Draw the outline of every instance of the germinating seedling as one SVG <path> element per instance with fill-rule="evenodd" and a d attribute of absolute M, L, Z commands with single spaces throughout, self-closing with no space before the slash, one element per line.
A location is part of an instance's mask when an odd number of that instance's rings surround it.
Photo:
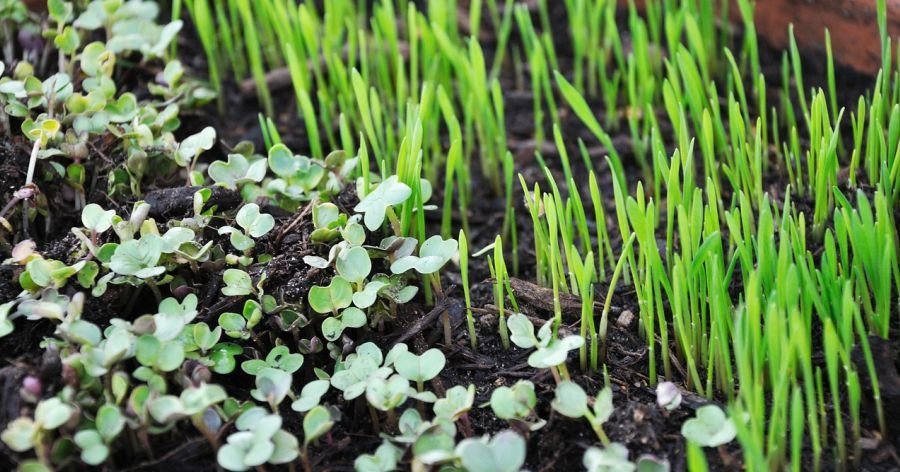
<path fill-rule="evenodd" d="M 689 440 L 705 447 L 716 447 L 727 443 L 733 440 L 736 435 L 736 429 L 732 419 L 728 418 L 721 408 L 715 405 L 707 405 L 697 409 L 695 417 L 688 420 L 683 424 L 681 431 L 682 435 Z"/>
<path fill-rule="evenodd" d="M 536 368 L 549 368 L 559 372 L 559 376 L 565 380 L 569 379 L 568 370 L 565 363 L 568 356 L 568 352 L 580 348 L 584 343 L 584 338 L 576 335 L 570 335 L 558 340 L 554 335 L 552 328 L 555 320 L 549 320 L 543 325 L 535 336 L 534 327 L 529 319 L 524 315 L 517 313 L 510 316 L 508 326 L 511 334 L 510 338 L 518 347 L 526 349 L 531 348 L 537 349 L 528 358 L 529 365 Z"/>
<path fill-rule="evenodd" d="M 524 464 L 526 453 L 526 444 L 524 439 L 517 433 L 510 431 L 503 431 L 491 438 L 470 438 L 462 440 L 456 447 L 456 454 L 460 457 L 460 461 L 465 470 L 473 472 L 518 472 Z"/>
<path fill-rule="evenodd" d="M 613 412 L 612 391 L 610 387 L 606 386 L 598 392 L 593 404 L 593 408 L 588 407 L 588 398 L 583 389 L 573 382 L 567 380 L 558 384 L 555 393 L 555 397 L 552 404 L 554 410 L 570 418 L 586 418 L 599 439 L 605 446 L 609 446 L 610 442 L 601 426 L 609 419 Z"/>
<path fill-rule="evenodd" d="M 611 472 L 616 471 L 627 472 L 631 472 L 637 469 L 636 465 L 628 460 L 629 451 L 625 445 L 618 443 L 610 443 L 602 448 L 591 447 L 586 450 L 583 459 L 583 465 L 588 472 Z"/>
<path fill-rule="evenodd" d="M 545 425 L 546 421 L 539 419 L 535 420 L 534 410 L 537 402 L 534 384 L 526 380 L 519 380 L 511 387 L 503 386 L 499 387 L 492 392 L 489 404 L 495 416 L 514 424 L 518 422 L 525 424 L 529 430 L 536 431 Z"/>

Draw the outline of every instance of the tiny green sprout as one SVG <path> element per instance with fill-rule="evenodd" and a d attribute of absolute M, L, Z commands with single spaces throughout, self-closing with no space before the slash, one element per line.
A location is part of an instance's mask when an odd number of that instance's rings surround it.
<path fill-rule="evenodd" d="M 258 238 L 266 234 L 274 228 L 275 221 L 272 215 L 260 212 L 259 206 L 254 203 L 250 203 L 243 206 L 238 212 L 236 216 L 236 221 L 252 238 Z"/>
<path fill-rule="evenodd" d="M 254 203 L 250 203 L 243 206 L 237 213 L 235 220 L 240 229 L 230 226 L 223 226 L 218 230 L 219 234 L 229 234 L 230 242 L 235 249 L 245 252 L 254 247 L 255 243 L 252 238 L 258 238 L 265 235 L 274 228 L 275 221 L 272 215 L 260 212 L 259 206 Z"/>
<path fill-rule="evenodd" d="M 215 143 L 216 139 L 216 133 L 214 128 L 206 126 L 203 130 L 182 140 L 173 156 L 173 158 L 179 166 L 193 168 L 193 163 L 202 152 L 211 149 Z"/>
<path fill-rule="evenodd" d="M 299 397 L 291 403 L 291 408 L 295 411 L 300 412 L 304 412 L 308 411 L 319 404 L 322 398 L 328 390 L 330 386 L 330 380 L 316 380 L 308 383 L 302 388 Z"/>
<path fill-rule="evenodd" d="M 351 283 L 341 276 L 336 276 L 331 281 L 328 286 L 314 286 L 309 290 L 308 301 L 311 308 L 318 313 L 325 314 L 336 314 L 338 310 L 349 307 L 352 301 L 353 291 Z"/>
<path fill-rule="evenodd" d="M 467 387 L 457 385 L 447 390 L 444 398 L 437 399 L 433 407 L 436 417 L 443 418 L 455 421 L 467 415 L 474 403 L 475 393 L 475 385 L 471 384 Z"/>
<path fill-rule="evenodd" d="M 226 286 L 222 288 L 222 293 L 227 296 L 243 296 L 251 294 L 254 291 L 252 281 L 250 277 L 246 272 L 239 269 L 227 269 L 223 275 L 223 281 L 225 282 Z"/>
<path fill-rule="evenodd" d="M 515 313 L 509 317 L 507 325 L 510 332 L 510 340 L 520 348 L 533 348 L 537 349 L 528 358 L 529 365 L 536 368 L 551 368 L 558 367 L 563 377 L 568 379 L 568 375 L 565 364 L 569 351 L 579 349 L 584 343 L 584 338 L 577 335 L 572 335 L 559 339 L 553 336 L 552 324 L 554 320 L 548 320 L 541 328 L 535 338 L 534 327 L 529 319 L 524 315 Z"/>
<path fill-rule="evenodd" d="M 502 431 L 489 440 L 485 438 L 471 438 L 465 439 L 458 444 L 455 450 L 460 459 L 462 465 L 468 472 L 518 472 L 524 464 L 526 456 L 526 441 L 518 434 L 511 431 Z"/>
<path fill-rule="evenodd" d="M 208 324 L 204 322 L 200 322 L 192 325 L 187 326 L 182 334 L 184 342 L 186 346 L 185 348 L 187 352 L 199 351 L 203 354 L 207 354 L 215 348 L 221 338 L 222 332 L 222 328 L 218 326 L 213 329 L 210 328 Z"/>
<path fill-rule="evenodd" d="M 411 388 L 409 380 L 399 375 L 395 374 L 386 379 L 374 376 L 369 378 L 366 384 L 366 399 L 371 406 L 382 411 L 391 411 L 405 402 L 409 396 Z"/>
<path fill-rule="evenodd" d="M 35 439 L 39 431 L 39 426 L 31 418 L 21 417 L 10 422 L 0 437 L 5 444 L 12 450 L 18 452 L 25 452 L 33 448 Z"/>
<path fill-rule="evenodd" d="M 371 272 L 372 266 L 368 252 L 361 245 L 342 250 L 337 256 L 336 263 L 337 273 L 351 283 L 357 285 L 361 284 L 369 274 Z"/>
<path fill-rule="evenodd" d="M 331 341 L 338 340 L 345 329 L 352 328 L 359 328 L 365 325 L 367 321 L 366 314 L 358 308 L 350 306 L 346 308 L 336 317 L 330 317 L 325 319 L 322 324 L 322 333 L 326 340 Z"/>
<path fill-rule="evenodd" d="M 135 356 L 142 365 L 153 368 L 162 372 L 170 372 L 180 368 L 185 359 L 185 351 L 183 343 L 175 340 L 167 341 L 162 341 L 157 337 L 150 335 L 143 335 L 138 338 L 135 345 Z"/>
<path fill-rule="evenodd" d="M 281 428 L 282 418 L 276 414 L 266 414 L 265 410 L 257 407 L 242 413 L 235 423 L 239 431 L 227 437 L 226 444 L 219 448 L 217 455 L 217 461 L 220 466 L 230 471 L 243 471 L 269 463 L 274 465 L 288 463 L 296 459 L 299 454 L 299 443 L 295 437 Z"/>
<path fill-rule="evenodd" d="M 422 392 L 424 382 L 435 378 L 445 366 L 446 359 L 443 353 L 439 349 L 431 348 L 419 356 L 407 351 L 399 353 L 394 360 L 394 367 L 399 374 L 408 380 L 417 382 L 418 390 Z"/>
<path fill-rule="evenodd" d="M 84 227 L 95 233 L 100 234 L 111 228 L 112 224 L 112 219 L 115 214 L 115 210 L 105 210 L 99 205 L 93 203 L 85 206 L 82 210 L 82 222 Z"/>
<path fill-rule="evenodd" d="M 603 448 L 591 447 L 586 450 L 583 459 L 583 464 L 588 472 L 630 472 L 636 469 L 635 465 L 628 460 L 628 456 L 629 452 L 626 446 L 620 443 L 611 443 Z"/>
<path fill-rule="evenodd" d="M 388 236 L 380 241 L 379 248 L 387 253 L 389 259 L 393 261 L 406 256 L 412 255 L 416 250 L 419 243 L 416 238 L 406 237 Z"/>
<path fill-rule="evenodd" d="M 532 416 L 537 403 L 535 388 L 533 383 L 527 380 L 519 380 L 511 387 L 503 386 L 499 387 L 493 391 L 489 403 L 495 415 L 499 418 L 508 421 L 514 421 L 527 422 L 528 418 Z M 546 421 L 541 420 L 529 425 L 529 429 L 533 431 L 542 428 Z"/>
<path fill-rule="evenodd" d="M 339 211 L 341 210 L 333 203 L 329 202 L 323 202 L 314 206 L 312 211 L 313 223 L 315 230 L 309 235 L 313 241 L 325 243 L 335 240 L 341 233 L 340 228 L 347 224 L 348 220 L 347 216 Z"/>
<path fill-rule="evenodd" d="M 339 252 L 346 248 L 346 244 L 342 242 L 332 246 L 329 250 L 328 259 L 314 255 L 307 255 L 302 258 L 304 262 L 312 267 L 320 269 L 324 269 L 332 265 L 335 261 Z"/>
<path fill-rule="evenodd" d="M 300 369 L 304 362 L 304 358 L 302 354 L 296 353 L 291 353 L 287 346 L 281 345 L 273 348 L 266 356 L 265 360 L 255 359 L 244 361 L 241 365 L 242 370 L 248 374 L 253 375 L 257 375 L 264 369 L 269 367 L 281 370 L 289 374 L 293 374 Z"/>
<path fill-rule="evenodd" d="M 17 452 L 24 452 L 33 448 L 42 431 L 52 431 L 62 426 L 71 420 L 76 411 L 73 407 L 56 397 L 41 401 L 36 407 L 33 420 L 27 417 L 21 417 L 11 421 L 0 435 L 0 439 L 11 449 Z"/>
<path fill-rule="evenodd" d="M 183 227 L 174 227 L 169 229 L 166 233 L 161 236 L 162 242 L 162 252 L 165 254 L 171 254 L 179 252 L 182 247 L 186 244 L 194 241 L 196 235 L 193 230 Z"/>
<path fill-rule="evenodd" d="M 718 405 L 707 405 L 697 409 L 695 417 L 688 420 L 682 425 L 681 434 L 688 440 L 705 447 L 717 447 L 732 441 L 736 435 L 736 428 L 734 423 Z"/>
<path fill-rule="evenodd" d="M 95 429 L 88 429 L 82 430 L 75 434 L 74 441 L 82 451 L 81 458 L 87 465 L 99 465 L 107 459 L 110 451 L 108 446 L 126 426 L 126 419 L 117 405 L 106 403 L 98 409 L 95 419 Z"/>
<path fill-rule="evenodd" d="M 256 326 L 262 318 L 263 313 L 259 303 L 254 300 L 246 300 L 244 305 L 242 314 L 226 312 L 221 315 L 218 320 L 219 326 L 224 330 L 226 335 L 233 338 L 246 339 L 250 337 L 250 330 Z"/>
<path fill-rule="evenodd" d="M 395 175 L 392 175 L 378 185 L 374 190 L 369 193 L 354 207 L 354 211 L 364 214 L 364 224 L 370 231 L 374 231 L 380 227 L 384 221 L 385 216 L 392 207 L 405 201 L 412 195 L 412 190 Z"/>
<path fill-rule="evenodd" d="M 82 260 L 70 266 L 66 265 L 60 261 L 44 259 L 37 254 L 26 263 L 25 271 L 20 274 L 19 280 L 20 284 L 24 289 L 35 292 L 47 287 L 58 289 L 63 288 L 71 277 L 80 273 L 82 269 L 88 266 L 86 261 Z"/>
<path fill-rule="evenodd" d="M 370 376 L 377 376 L 385 379 L 391 375 L 392 371 L 389 367 L 382 367 L 384 357 L 380 349 L 373 343 L 369 342 L 357 347 L 356 352 L 347 356 L 343 363 L 343 370 L 336 370 L 330 381 L 332 386 L 342 392 L 345 399 L 350 400 L 356 398 L 365 392 L 366 386 Z"/>
<path fill-rule="evenodd" d="M 354 461 L 354 469 L 358 472 L 390 472 L 396 470 L 397 465 L 403 454 L 403 450 L 395 446 L 390 442 L 386 440 L 375 450 L 374 454 L 363 454 L 357 457 Z"/>
<path fill-rule="evenodd" d="M 215 372 L 221 374 L 227 374 L 233 372 L 237 364 L 235 357 L 240 355 L 244 352 L 242 347 L 233 343 L 223 342 L 215 345 L 209 353 L 209 359 L 213 364 L 210 368 Z"/>
<path fill-rule="evenodd" d="M 328 408 L 320 405 L 313 408 L 307 412 L 303 419 L 303 429 L 304 433 L 303 450 L 303 454 L 304 466 L 307 471 L 311 470 L 308 460 L 308 446 L 330 431 L 334 424 L 334 421 Z"/>
<path fill-rule="evenodd" d="M 674 383 L 666 381 L 659 384 L 656 389 L 657 399 L 657 404 L 661 407 L 669 411 L 672 411 L 678 408 L 682 400 L 682 395 L 680 390 Z"/>
<path fill-rule="evenodd" d="M 417 469 L 428 470 L 421 465 L 435 465 L 446 462 L 452 461 L 457 455 L 454 449 L 456 444 L 453 435 L 441 428 L 433 427 L 422 432 L 415 440 L 412 447 L 413 453 L 413 469 Z"/>
<path fill-rule="evenodd" d="M 196 295 L 192 294 L 188 294 L 181 303 L 175 298 L 169 297 L 160 302 L 157 314 L 153 315 L 153 319 L 155 327 L 154 337 L 162 341 L 166 341 L 175 339 L 179 337 L 184 329 L 198 314 L 197 308 L 198 300 Z"/>
<path fill-rule="evenodd" d="M 284 399 L 290 391 L 292 381 L 292 377 L 289 373 L 277 368 L 266 367 L 259 370 L 256 375 L 255 381 L 256 389 L 252 390 L 251 394 L 256 400 L 268 403 L 273 411 L 277 411 L 277 407 Z"/>
<path fill-rule="evenodd" d="M 397 259 L 391 264 L 391 271 L 396 274 L 404 273 L 414 268 L 419 274 L 432 274 L 438 271 L 451 259 L 457 254 L 458 246 L 457 241 L 452 239 L 444 240 L 438 234 L 429 238 L 424 242 L 419 250 L 419 256 L 408 255 Z"/>
<path fill-rule="evenodd" d="M 228 154 L 227 162 L 218 160 L 210 164 L 208 171 L 210 178 L 217 184 L 230 189 L 235 189 L 244 184 L 261 182 L 265 177 L 267 169 L 267 163 L 265 159 L 254 159 L 252 162 L 242 154 L 236 153 Z"/>
<path fill-rule="evenodd" d="M 77 431 L 73 438 L 74 442 L 81 450 L 80 456 L 82 461 L 88 465 L 95 466 L 99 465 L 106 461 L 109 455 L 109 447 L 99 432 L 92 429 Z"/>
<path fill-rule="evenodd" d="M 572 418 L 578 418 L 585 417 L 603 444 L 608 446 L 610 442 L 601 426 L 609 419 L 613 412 L 612 393 L 611 389 L 608 385 L 599 391 L 593 405 L 593 409 L 589 408 L 588 398 L 583 389 L 575 383 L 567 380 L 558 384 L 555 393 L 555 397 L 551 404 L 554 410 L 565 416 Z"/>
<path fill-rule="evenodd" d="M 268 166 L 277 176 L 287 179 L 291 179 L 297 176 L 301 175 L 309 170 L 310 161 L 307 157 L 294 155 L 283 143 L 278 143 L 269 148 L 268 155 Z"/>
<path fill-rule="evenodd" d="M 382 280 L 373 280 L 366 283 L 363 289 L 353 294 L 352 299 L 354 305 L 360 309 L 364 309 L 372 306 L 375 302 L 381 289 L 386 287 L 390 284 Z"/>
<path fill-rule="evenodd" d="M 128 240 L 118 246 L 112 256 L 109 265 L 111 270 L 118 274 L 136 277 L 140 279 L 147 279 L 161 275 L 166 271 L 165 267 L 158 265 L 163 250 L 163 240 L 158 236 L 148 234 L 139 239 Z"/>

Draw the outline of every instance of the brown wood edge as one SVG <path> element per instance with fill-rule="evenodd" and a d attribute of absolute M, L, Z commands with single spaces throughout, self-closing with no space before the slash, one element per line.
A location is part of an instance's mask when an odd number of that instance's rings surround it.
<path fill-rule="evenodd" d="M 880 36 L 877 23 L 875 0 L 755 0 L 755 20 L 758 37 L 777 49 L 787 48 L 789 40 L 789 25 L 793 23 L 795 36 L 799 48 L 807 52 L 825 54 L 825 30 L 828 29 L 831 37 L 832 50 L 836 63 L 866 74 L 875 74 L 881 66 L 881 53 Z M 887 0 L 888 20 L 888 29 L 895 51 L 900 35 L 900 0 Z M 739 10 L 733 1 L 730 9 L 732 22 L 740 23 Z M 629 0 L 619 0 L 620 7 L 626 8 Z M 635 0 L 639 8 L 644 0 Z"/>

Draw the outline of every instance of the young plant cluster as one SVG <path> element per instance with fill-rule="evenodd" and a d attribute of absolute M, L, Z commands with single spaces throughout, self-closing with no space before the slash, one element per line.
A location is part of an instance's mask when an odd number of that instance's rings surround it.
<path fill-rule="evenodd" d="M 161 25 L 155 21 L 160 8 L 155 2 L 136 0 L 73 2 L 52 0 L 46 3 L 48 16 L 38 19 L 12 5 L 9 18 L 4 13 L 3 28 L 9 38 L 16 34 L 23 56 L 12 56 L 16 41 L 8 42 L 5 61 L 0 61 L 0 76 L 8 68 L 8 75 L 0 78 L 0 135 L 11 137 L 18 131 L 32 143 L 24 181 L 1 212 L 6 232 L 13 233 L 11 211 L 22 201 L 23 234 L 27 234 L 27 222 L 42 214 L 48 229 L 54 216 L 84 207 L 90 194 L 96 191 L 111 195 L 141 195 L 144 183 L 158 184 L 180 179 L 190 180 L 199 154 L 215 145 L 215 132 L 211 127 L 178 141 L 173 133 L 180 127 L 180 107 L 192 107 L 210 101 L 215 95 L 197 81 L 186 77 L 183 65 L 166 53 L 184 24 L 179 20 Z M 156 68 L 160 72 L 149 79 L 147 98 L 140 98 L 127 90 L 115 79 L 127 70 L 139 74 Z M 49 192 L 50 188 L 62 186 L 65 191 Z M 2 234 L 0 242 L 8 245 L 6 234 Z M 95 40 L 101 31 L 103 40 Z"/>

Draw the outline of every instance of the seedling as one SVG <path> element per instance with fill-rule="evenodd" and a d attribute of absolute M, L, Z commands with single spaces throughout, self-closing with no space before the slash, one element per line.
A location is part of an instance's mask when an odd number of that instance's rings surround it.
<path fill-rule="evenodd" d="M 526 380 L 519 380 L 512 387 L 502 386 L 497 388 L 492 392 L 489 404 L 494 414 L 499 418 L 514 423 L 519 422 L 525 424 L 530 431 L 536 431 L 544 426 L 546 421 L 538 419 L 534 421 L 534 409 L 537 404 L 537 399 L 534 384 Z"/>
<path fill-rule="evenodd" d="M 612 395 L 611 387 L 607 386 L 600 390 L 594 400 L 593 408 L 589 408 L 587 396 L 582 388 L 573 382 L 567 380 L 558 384 L 555 393 L 555 397 L 551 405 L 554 410 L 570 418 L 586 418 L 602 443 L 608 447 L 610 442 L 601 426 L 609 419 L 613 412 Z"/>
<path fill-rule="evenodd" d="M 636 466 L 628 460 L 629 451 L 625 445 L 618 443 L 609 443 L 604 448 L 591 447 L 586 450 L 583 459 L 583 464 L 588 472 L 611 472 L 615 471 L 630 472 L 636 470 Z"/>
<path fill-rule="evenodd" d="M 516 313 L 510 316 L 508 323 L 511 335 L 510 340 L 519 347 L 526 349 L 533 348 L 537 349 L 528 358 L 529 365 L 536 368 L 549 368 L 559 372 L 560 377 L 565 380 L 569 379 L 568 370 L 565 363 L 568 356 L 568 352 L 579 348 L 584 344 L 584 340 L 581 336 L 573 335 L 558 339 L 553 335 L 553 328 L 554 320 L 548 320 L 540 329 L 535 338 L 534 327 L 529 319 L 524 315 Z"/>
<path fill-rule="evenodd" d="M 253 239 L 262 237 L 274 228 L 275 220 L 271 215 L 260 212 L 259 206 L 253 203 L 243 206 L 238 212 L 235 219 L 236 223 L 242 228 L 238 229 L 230 226 L 224 226 L 219 229 L 219 234 L 229 234 L 231 243 L 234 248 L 245 253 L 255 246 Z"/>
<path fill-rule="evenodd" d="M 399 374 L 408 380 L 416 382 L 418 392 L 424 391 L 424 382 L 432 379 L 438 375 L 445 365 L 446 360 L 442 352 L 436 349 L 430 349 L 419 355 L 406 351 L 399 352 L 393 360 L 394 367 Z"/>
<path fill-rule="evenodd" d="M 366 399 L 371 406 L 377 409 L 388 413 L 388 423 L 392 425 L 395 421 L 394 410 L 403 404 L 407 399 L 411 390 L 410 381 L 399 375 L 395 374 L 385 379 L 375 376 L 369 378 L 366 384 Z"/>
<path fill-rule="evenodd" d="M 332 428 L 334 421 L 328 409 L 322 406 L 316 406 L 309 411 L 304 417 L 303 422 L 304 439 L 302 449 L 302 457 L 304 464 L 304 469 L 308 472 L 312 471 L 309 461 L 308 446 L 326 433 Z"/>
<path fill-rule="evenodd" d="M 5 444 L 15 452 L 24 452 L 37 447 L 44 448 L 41 437 L 42 432 L 55 430 L 69 421 L 76 410 L 71 406 L 55 397 L 40 402 L 35 409 L 34 418 L 20 417 L 10 422 L 0 436 Z"/>
<path fill-rule="evenodd" d="M 356 348 L 356 353 L 350 355 L 343 361 L 341 370 L 336 371 L 330 380 L 332 386 L 343 392 L 344 398 L 351 400 L 359 396 L 365 392 L 368 380 L 372 375 L 385 379 L 391 375 L 392 371 L 391 367 L 382 367 L 384 357 L 379 348 L 372 343 L 366 343 Z"/>
<path fill-rule="evenodd" d="M 337 314 L 338 311 L 350 306 L 352 302 L 353 290 L 350 282 L 340 276 L 335 276 L 328 286 L 315 286 L 310 289 L 308 300 L 311 308 L 318 313 L 325 314 Z"/>
<path fill-rule="evenodd" d="M 304 359 L 303 355 L 298 353 L 290 353 L 288 346 L 281 345 L 273 348 L 266 356 L 265 360 L 257 359 L 245 360 L 241 365 L 242 370 L 248 374 L 253 375 L 258 375 L 264 368 L 274 368 L 285 372 L 289 374 L 294 374 L 303 365 Z"/>
<path fill-rule="evenodd" d="M 278 406 L 285 398 L 291 390 L 292 376 L 287 372 L 278 368 L 264 367 L 256 372 L 255 379 L 256 389 L 251 391 L 251 396 L 259 401 L 268 403 L 273 412 L 277 412 Z"/>
<path fill-rule="evenodd" d="M 282 422 L 281 417 L 275 414 L 267 414 L 262 408 L 255 408 L 241 414 L 235 424 L 239 431 L 228 436 L 227 443 L 218 450 L 217 457 L 218 464 L 229 471 L 242 471 L 259 466 L 266 463 L 277 464 L 283 464 L 293 461 L 299 454 L 299 443 L 295 437 L 281 428 Z"/>
<path fill-rule="evenodd" d="M 222 294 L 228 296 L 245 296 L 255 292 L 250 276 L 242 270 L 236 269 L 227 269 L 223 275 L 223 281 L 225 285 L 222 289 Z"/>
<path fill-rule="evenodd" d="M 690 441 L 705 447 L 717 447 L 732 441 L 736 435 L 736 429 L 733 420 L 728 418 L 722 409 L 716 405 L 707 405 L 697 409 L 695 417 L 688 420 L 683 424 L 681 431 L 682 435 Z"/>
<path fill-rule="evenodd" d="M 264 178 L 268 169 L 266 159 L 254 159 L 252 162 L 242 154 L 238 153 L 233 153 L 228 155 L 228 162 L 216 161 L 210 164 L 208 171 L 210 178 L 217 184 L 230 189 L 237 189 L 245 184 L 261 182 Z"/>
<path fill-rule="evenodd" d="M 491 471 L 506 472 L 518 472 L 524 464 L 526 455 L 526 444 L 524 439 L 517 433 L 510 431 L 503 431 L 491 438 L 473 438 L 465 439 L 456 446 L 456 453 L 460 458 L 462 466 L 467 470 L 473 472 L 487 472 Z"/>
<path fill-rule="evenodd" d="M 322 333 L 326 340 L 330 341 L 334 341 L 338 339 L 347 328 L 359 328 L 365 326 L 367 321 L 366 314 L 360 309 L 352 306 L 343 309 L 339 315 L 335 317 L 330 317 L 325 319 L 322 324 Z"/>
<path fill-rule="evenodd" d="M 361 472 L 389 472 L 395 470 L 400 459 L 401 459 L 403 451 L 392 444 L 388 441 L 384 441 L 376 450 L 373 454 L 364 454 L 357 457 L 354 462 L 354 468 Z"/>
<path fill-rule="evenodd" d="M 373 231 L 381 227 L 387 214 L 395 234 L 400 236 L 399 224 L 392 208 L 406 201 L 412 193 L 410 187 L 404 183 L 399 181 L 397 176 L 390 176 L 369 193 L 354 207 L 354 211 L 365 214 L 363 220 L 367 229 Z"/>
<path fill-rule="evenodd" d="M 469 252 L 467 239 L 464 231 L 460 230 L 458 238 L 459 248 L 459 260 L 460 272 L 466 306 L 467 327 L 470 340 L 470 344 L 473 350 L 477 350 L 477 336 L 475 326 L 475 322 L 472 310 L 470 288 L 468 277 L 469 275 L 468 270 Z"/>
<path fill-rule="evenodd" d="M 308 383 L 303 387 L 298 398 L 292 403 L 291 408 L 295 411 L 302 412 L 306 412 L 319 404 L 322 398 L 328 390 L 331 383 L 327 380 L 316 380 Z"/>
<path fill-rule="evenodd" d="M 226 312 L 219 316 L 218 323 L 228 337 L 239 339 L 247 339 L 251 336 L 253 328 L 259 323 L 262 318 L 263 313 L 260 305 L 255 300 L 246 300 L 241 314 Z"/>
<path fill-rule="evenodd" d="M 475 386 L 471 384 L 467 387 L 459 385 L 455 386 L 447 390 L 445 397 L 437 400 L 433 407 L 436 417 L 440 418 L 444 418 L 454 422 L 462 418 L 465 423 L 469 423 L 467 415 L 473 406 L 475 395 Z"/>

